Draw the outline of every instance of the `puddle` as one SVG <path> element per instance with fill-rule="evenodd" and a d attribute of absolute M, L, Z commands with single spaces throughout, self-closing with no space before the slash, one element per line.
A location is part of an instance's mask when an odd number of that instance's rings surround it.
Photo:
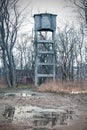
<path fill-rule="evenodd" d="M 38 127 L 36 126 L 43 127 L 47 127 L 51 128 L 59 125 L 68 125 L 71 120 L 73 120 L 73 111 L 65 110 L 66 111 L 57 108 L 53 109 L 41 107 L 35 106 L 14 106 L 16 107 L 11 106 L 7 106 L 6 105 L 5 110 L 3 114 L 3 117 L 9 121 L 7 122 L 10 122 L 14 124 L 19 124 L 24 123 L 22 124 L 27 124 L 30 126 Z"/>
<path fill-rule="evenodd" d="M 62 128 L 69 127 L 75 123 L 79 121 L 82 122 L 87 122 L 87 95 L 74 95 L 76 96 L 71 95 L 69 96 L 67 95 L 64 97 L 60 95 L 48 94 L 44 94 L 29 92 L 23 91 L 20 93 L 6 93 L 4 96 L 3 100 L 1 100 L 0 107 L 0 124 L 2 124 L 4 128 L 4 124 L 10 125 L 8 124 L 15 125 L 26 125 L 26 128 L 22 129 L 16 129 L 19 130 L 58 130 L 59 127 L 61 127 L 61 129 L 62 130 Z M 7 129 L 2 129 L 5 130 Z M 9 130 L 8 128 L 7 130 Z"/>

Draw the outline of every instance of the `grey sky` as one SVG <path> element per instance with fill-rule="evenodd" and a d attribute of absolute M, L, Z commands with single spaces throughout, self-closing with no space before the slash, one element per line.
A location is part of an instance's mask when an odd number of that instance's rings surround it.
<path fill-rule="evenodd" d="M 50 13 L 57 14 L 57 25 L 59 26 L 63 26 L 63 24 L 69 23 L 76 22 L 76 17 L 74 12 L 73 14 L 73 9 L 74 8 L 70 7 L 70 0 L 19 0 L 21 1 L 20 5 L 21 3 L 21 6 L 27 6 L 27 12 L 26 14 L 27 20 L 31 21 L 30 20 L 33 22 L 33 17 L 32 19 L 28 19 L 30 18 L 29 14 L 32 9 L 32 15 L 39 13 L 43 13 L 46 12 Z M 33 28 L 32 24 L 31 25 Z"/>

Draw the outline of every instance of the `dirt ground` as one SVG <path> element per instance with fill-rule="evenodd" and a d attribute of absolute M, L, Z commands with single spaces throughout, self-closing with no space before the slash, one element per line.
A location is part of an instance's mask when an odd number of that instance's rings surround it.
<path fill-rule="evenodd" d="M 0 91 L 0 130 L 87 130 L 87 93 L 72 94 L 66 93 L 49 93 L 43 92 L 43 93 L 30 90 L 14 90 L 12 91 Z"/>

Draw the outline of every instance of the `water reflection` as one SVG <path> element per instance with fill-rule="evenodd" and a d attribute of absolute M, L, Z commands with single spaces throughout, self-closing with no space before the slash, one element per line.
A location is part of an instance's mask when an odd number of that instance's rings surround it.
<path fill-rule="evenodd" d="M 16 123 L 24 123 L 29 125 L 35 127 L 35 130 L 38 130 L 36 129 L 37 125 L 39 129 L 40 126 L 41 130 L 44 130 L 44 126 L 45 128 L 45 130 L 46 130 L 46 128 L 52 128 L 59 125 L 67 125 L 71 119 L 72 121 L 73 119 L 73 112 L 72 110 L 68 110 L 62 111 L 59 109 L 53 109 L 43 108 L 35 106 L 14 106 L 16 107 L 11 106 L 7 106 L 6 105 L 5 110 L 3 114 L 3 118 L 4 116 L 9 122 Z"/>
<path fill-rule="evenodd" d="M 15 109 L 15 107 L 11 106 L 5 106 L 5 110 L 3 114 L 3 118 L 5 118 L 5 122 L 7 122 L 11 123 L 14 117 Z"/>
<path fill-rule="evenodd" d="M 72 120 L 73 120 L 73 116 L 67 109 L 66 112 L 62 112 L 58 113 L 59 112 L 46 113 L 48 114 L 44 113 L 46 114 L 42 113 L 42 115 L 39 115 L 34 117 L 34 121 L 33 122 L 34 126 L 43 126 L 50 125 L 48 126 L 53 127 L 57 125 L 67 125 L 71 119 Z"/>

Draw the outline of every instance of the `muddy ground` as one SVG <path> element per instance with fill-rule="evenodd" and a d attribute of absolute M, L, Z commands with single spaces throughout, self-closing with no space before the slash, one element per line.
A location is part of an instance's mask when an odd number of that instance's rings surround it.
<path fill-rule="evenodd" d="M 7 91 L 9 92 L 0 91 L 0 130 L 87 130 L 87 95 L 86 93 L 82 94 L 81 93 L 77 94 L 61 93 L 40 93 L 35 91 L 25 90 L 19 90 L 17 91 Z"/>

